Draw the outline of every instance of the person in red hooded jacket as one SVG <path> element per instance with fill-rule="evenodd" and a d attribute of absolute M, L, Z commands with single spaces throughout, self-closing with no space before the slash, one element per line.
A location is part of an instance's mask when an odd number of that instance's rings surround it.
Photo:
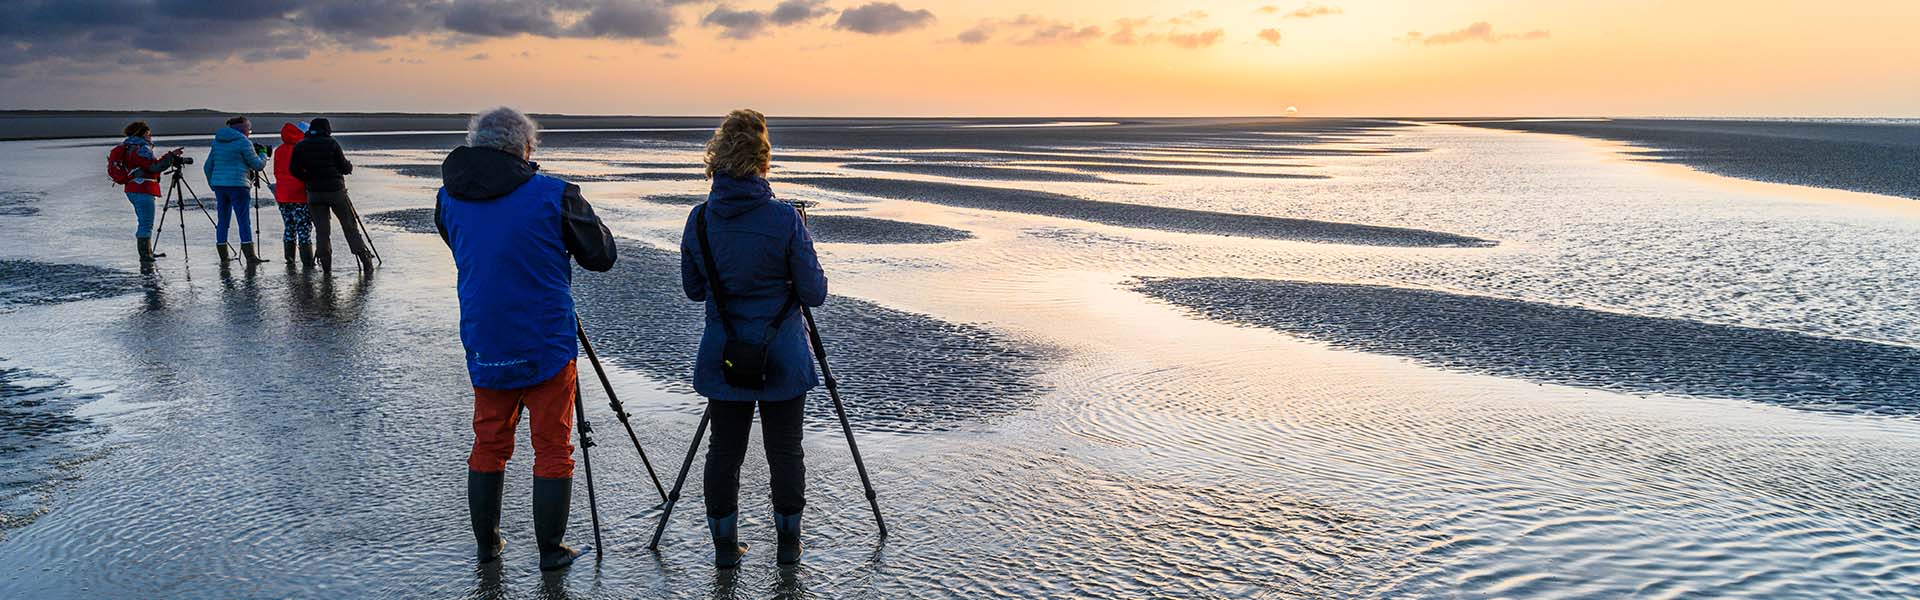
<path fill-rule="evenodd" d="M 298 255 L 303 265 L 310 268 L 315 264 L 311 234 L 313 225 L 309 215 L 306 185 L 290 172 L 293 147 L 304 138 L 308 127 L 305 122 L 284 124 L 280 132 L 282 143 L 273 152 L 273 165 L 276 184 L 273 191 L 283 223 L 283 247 L 287 263 L 291 265 L 295 257 L 297 240 Z"/>

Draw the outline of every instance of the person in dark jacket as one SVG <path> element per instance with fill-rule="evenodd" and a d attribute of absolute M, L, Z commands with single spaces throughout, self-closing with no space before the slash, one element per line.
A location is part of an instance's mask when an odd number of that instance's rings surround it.
<path fill-rule="evenodd" d="M 614 240 L 575 185 L 541 173 L 529 159 L 537 141 L 537 126 L 523 114 L 503 106 L 479 114 L 470 121 L 467 145 L 456 149 L 442 162 L 443 184 L 436 201 L 435 223 L 457 266 L 457 294 L 461 310 L 460 330 L 475 398 L 473 425 L 475 438 L 468 461 L 468 493 L 470 512 L 481 564 L 499 559 L 503 546 L 498 527 L 506 464 L 514 449 L 514 438 L 522 407 L 528 412 L 535 458 L 532 511 L 542 570 L 566 568 L 581 552 L 562 543 L 570 511 L 577 345 L 569 256 L 583 268 L 601 273 L 612 268 L 616 259 Z"/>
<path fill-rule="evenodd" d="M 323 271 L 330 272 L 332 255 L 331 232 L 331 218 L 338 217 L 343 234 L 364 275 L 371 275 L 374 265 L 344 182 L 344 177 L 352 172 L 352 164 L 347 160 L 339 143 L 334 139 L 329 118 L 316 118 L 311 121 L 305 137 L 294 146 L 289 167 L 290 173 L 305 186 L 308 212 L 315 230 L 316 240 L 315 257 Z"/>
<path fill-rule="evenodd" d="M 251 226 L 251 207 L 253 200 L 248 184 L 266 167 L 263 149 L 249 138 L 251 131 L 250 121 L 244 115 L 227 119 L 225 126 L 216 132 L 208 156 L 203 165 L 203 171 L 216 198 L 218 220 L 216 227 L 217 251 L 223 263 L 230 259 L 228 248 L 228 225 L 237 220 L 242 255 L 249 265 L 267 262 L 256 253 Z"/>
<path fill-rule="evenodd" d="M 121 161 L 129 176 L 122 189 L 136 211 L 136 251 L 141 263 L 152 263 L 156 257 L 165 257 L 164 253 L 155 252 L 152 242 L 156 198 L 161 195 L 160 177 L 166 171 L 178 165 L 182 158 L 183 149 L 178 148 L 156 157 L 153 152 L 151 127 L 143 121 L 133 121 L 122 130 L 126 137 L 122 144 Z"/>
<path fill-rule="evenodd" d="M 818 383 L 808 339 L 796 303 L 813 308 L 824 304 L 828 285 L 807 230 L 795 208 L 775 200 L 767 179 L 771 148 L 764 115 L 748 109 L 730 113 L 708 143 L 705 162 L 712 185 L 708 199 L 690 213 L 681 244 L 682 285 L 689 300 L 706 302 L 706 320 L 694 370 L 694 389 L 709 400 L 712 434 L 704 472 L 706 511 L 716 551 L 715 566 L 724 569 L 736 567 L 747 548 L 737 542 L 739 475 L 757 403 L 763 427 L 763 440 L 770 469 L 774 520 L 778 537 L 777 562 L 787 565 L 797 563 L 801 555 L 800 518 L 804 505 L 805 469 L 802 442 L 805 393 Z M 729 384 L 719 367 L 729 328 L 742 336 L 761 336 L 773 327 L 765 385 L 760 389 L 744 389 Z M 716 273 L 706 272 L 696 225 L 704 220 Z M 713 292 L 718 287 L 724 296 L 725 313 L 716 307 Z"/>

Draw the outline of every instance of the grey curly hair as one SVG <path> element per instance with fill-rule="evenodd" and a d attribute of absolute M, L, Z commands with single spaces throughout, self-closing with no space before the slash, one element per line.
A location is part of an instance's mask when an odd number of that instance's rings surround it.
<path fill-rule="evenodd" d="M 513 108 L 502 106 L 489 109 L 476 114 L 470 121 L 466 141 L 468 146 L 495 149 L 518 155 L 523 151 L 529 154 L 538 146 L 538 124 L 530 118 Z"/>

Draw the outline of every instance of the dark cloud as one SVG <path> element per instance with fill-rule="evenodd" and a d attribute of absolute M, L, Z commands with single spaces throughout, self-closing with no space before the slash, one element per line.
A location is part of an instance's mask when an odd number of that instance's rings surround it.
<path fill-rule="evenodd" d="M 778 25 L 793 25 L 813 20 L 831 13 L 831 9 L 825 6 L 827 0 L 786 0 L 779 3 L 772 12 L 769 17 L 772 22 Z"/>
<path fill-rule="evenodd" d="M 671 35 L 678 22 L 670 7 L 657 0 L 601 0 L 595 4 L 587 14 L 576 23 L 570 34 L 585 37 L 639 39 L 655 45 L 663 45 L 672 43 Z"/>
<path fill-rule="evenodd" d="M 1281 43 L 1282 35 L 1278 29 L 1269 28 L 1261 30 L 1258 34 L 1259 39 L 1264 41 L 1271 45 L 1277 46 Z"/>
<path fill-rule="evenodd" d="M 484 37 L 501 37 L 525 34 L 548 36 L 557 35 L 560 29 L 554 20 L 554 14 L 550 5 L 537 2 L 521 2 L 514 0 L 456 0 L 445 14 L 444 23 L 447 29 L 454 32 Z"/>
<path fill-rule="evenodd" d="M 1528 41 L 1546 39 L 1551 35 L 1547 30 L 1534 30 L 1516 34 L 1512 33 L 1497 33 L 1488 22 L 1480 21 L 1461 29 L 1428 36 L 1415 31 L 1395 39 L 1409 44 L 1416 43 L 1430 46 L 1454 44 L 1477 41 L 1488 43 L 1499 43 L 1505 41 Z"/>
<path fill-rule="evenodd" d="M 765 13 L 749 10 L 736 10 L 724 5 L 715 8 L 700 20 L 703 25 L 722 28 L 721 37 L 744 40 L 753 38 L 765 31 L 769 23 L 769 18 Z"/>
<path fill-rule="evenodd" d="M 835 28 L 873 35 L 893 34 L 930 25 L 935 19 L 934 13 L 925 9 L 909 10 L 893 2 L 873 2 L 862 6 L 842 11 L 834 26 Z"/>
<path fill-rule="evenodd" d="M 380 50 L 386 47 L 380 40 L 420 35 L 445 48 L 496 38 L 521 35 L 639 39 L 658 44 L 670 43 L 676 23 L 667 0 L 0 0 L 0 74 L 114 70 L 119 68 L 184 67 L 200 62 L 289 60 L 303 58 L 315 52 Z"/>

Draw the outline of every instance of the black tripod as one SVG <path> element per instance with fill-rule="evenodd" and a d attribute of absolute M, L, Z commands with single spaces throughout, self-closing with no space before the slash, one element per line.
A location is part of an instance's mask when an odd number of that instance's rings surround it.
<path fill-rule="evenodd" d="M 865 495 L 875 518 L 880 539 L 884 541 L 887 535 L 887 529 L 877 501 L 877 495 L 856 443 L 851 426 L 838 391 L 838 384 L 828 365 L 826 351 L 810 310 L 802 304 L 801 308 L 814 356 L 817 361 L 863 485 Z M 711 420 L 710 409 L 704 410 L 692 442 L 684 459 L 674 487 L 669 494 L 654 535 L 649 544 L 649 549 L 657 550 L 673 509 L 679 498 L 692 462 Z M 812 202 L 801 201 L 789 203 L 798 210 L 804 222 L 806 208 L 812 206 Z M 709 272 L 708 277 L 718 276 Z"/>
<path fill-rule="evenodd" d="M 169 186 L 161 207 L 160 222 L 156 225 L 155 232 L 163 230 L 167 214 L 173 207 L 177 206 L 181 215 L 177 220 L 180 228 L 182 244 L 182 257 L 187 279 L 191 280 L 190 263 L 185 225 L 186 200 L 190 197 L 212 226 L 218 227 L 216 222 L 197 194 L 185 180 L 182 171 L 183 162 L 176 162 L 169 174 Z"/>
<path fill-rule="evenodd" d="M 630 415 L 624 409 L 623 404 L 619 401 L 612 385 L 584 329 L 583 321 L 576 317 L 577 334 L 598 376 L 600 382 L 607 394 L 611 409 L 623 425 L 630 438 L 662 500 L 662 506 L 666 501 L 667 495 L 647 455 L 639 442 L 630 422 Z"/>

